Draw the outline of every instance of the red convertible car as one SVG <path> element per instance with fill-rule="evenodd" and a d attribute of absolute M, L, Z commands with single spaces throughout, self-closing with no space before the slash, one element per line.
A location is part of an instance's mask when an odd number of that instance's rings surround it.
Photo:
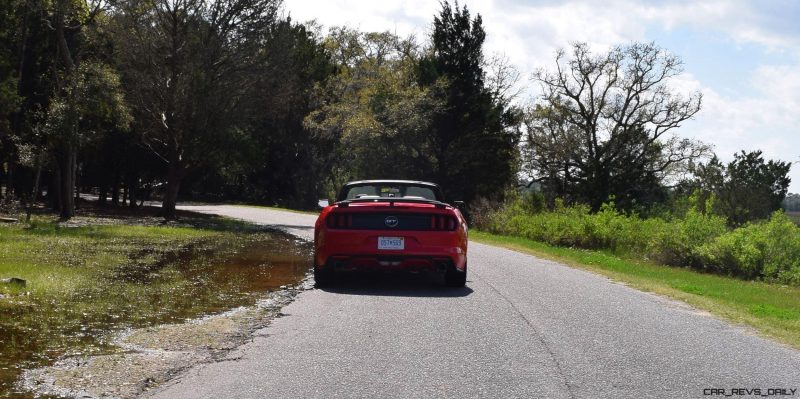
<path fill-rule="evenodd" d="M 414 272 L 429 271 L 443 273 L 445 284 L 449 286 L 461 287 L 465 285 L 467 273 L 467 224 L 459 209 L 444 202 L 440 186 L 429 182 L 396 180 L 370 180 L 350 182 L 343 186 L 334 203 L 324 207 L 315 223 L 314 246 L 314 274 L 317 287 L 331 286 L 338 271 L 403 271 Z"/>

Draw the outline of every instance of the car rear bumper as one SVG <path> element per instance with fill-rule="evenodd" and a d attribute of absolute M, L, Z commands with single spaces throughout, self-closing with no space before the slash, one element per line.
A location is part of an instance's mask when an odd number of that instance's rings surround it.
<path fill-rule="evenodd" d="M 351 270 L 422 271 L 441 271 L 448 265 L 454 265 L 459 269 L 463 269 L 466 262 L 466 238 L 462 232 L 401 232 L 329 231 L 323 231 L 317 237 L 315 261 L 319 268 L 331 265 L 336 269 Z M 378 250 L 378 236 L 404 237 L 405 247 L 401 250 Z"/>
<path fill-rule="evenodd" d="M 403 256 L 367 255 L 333 255 L 328 258 L 326 266 L 338 271 L 358 271 L 381 272 L 443 272 L 456 263 L 450 257 L 442 256 L 417 256 L 413 255 Z"/>

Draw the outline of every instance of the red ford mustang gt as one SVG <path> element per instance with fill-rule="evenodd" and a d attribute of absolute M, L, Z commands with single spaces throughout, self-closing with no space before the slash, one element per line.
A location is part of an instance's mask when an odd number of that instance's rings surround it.
<path fill-rule="evenodd" d="M 461 287 L 465 286 L 467 271 L 467 223 L 459 210 L 455 207 L 445 203 L 439 186 L 429 182 L 394 180 L 371 180 L 350 182 L 343 186 L 334 203 L 327 206 L 322 210 L 315 224 L 314 247 L 314 273 L 316 284 L 321 287 L 333 284 L 335 271 L 433 271 L 443 273 L 445 282 L 448 286 Z"/>

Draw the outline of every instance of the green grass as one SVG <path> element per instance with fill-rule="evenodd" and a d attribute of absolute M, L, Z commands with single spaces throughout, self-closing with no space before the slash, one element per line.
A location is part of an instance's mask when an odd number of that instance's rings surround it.
<path fill-rule="evenodd" d="M 118 225 L 75 227 L 59 227 L 54 223 L 37 221 L 30 227 L 0 227 L 0 276 L 22 278 L 28 282 L 26 290 L 38 295 L 69 295 L 83 288 L 108 272 L 107 266 L 126 263 L 130 255 L 135 251 L 146 249 L 151 258 L 172 249 L 203 239 L 211 238 L 223 234 L 218 231 L 179 227 L 140 226 Z M 6 288 L 0 287 L 0 293 L 8 293 Z"/>
<path fill-rule="evenodd" d="M 767 336 L 800 349 L 800 288 L 701 273 L 690 269 L 665 266 L 615 256 L 602 251 L 557 247 L 517 237 L 504 236 L 470 230 L 470 240 L 503 247 L 545 258 L 556 260 L 566 264 L 600 274 L 638 289 L 666 296 L 683 301 L 695 307 L 734 322 L 749 325 Z"/>

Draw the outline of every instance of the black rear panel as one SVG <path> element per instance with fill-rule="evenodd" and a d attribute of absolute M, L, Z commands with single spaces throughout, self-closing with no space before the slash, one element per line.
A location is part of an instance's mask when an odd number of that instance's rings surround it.
<path fill-rule="evenodd" d="M 430 230 L 431 224 L 431 215 L 411 214 L 353 214 L 353 218 L 352 229 L 379 230 L 384 230 L 389 228 L 397 230 Z M 392 217 L 397 217 L 397 225 L 394 227 L 388 227 L 386 223 L 386 219 Z"/>
<path fill-rule="evenodd" d="M 327 220 L 328 227 L 342 229 L 365 230 L 431 231 L 450 231 L 455 230 L 457 224 L 454 217 L 445 215 L 435 214 L 385 213 L 348 213 L 339 212 L 330 214 Z"/>

